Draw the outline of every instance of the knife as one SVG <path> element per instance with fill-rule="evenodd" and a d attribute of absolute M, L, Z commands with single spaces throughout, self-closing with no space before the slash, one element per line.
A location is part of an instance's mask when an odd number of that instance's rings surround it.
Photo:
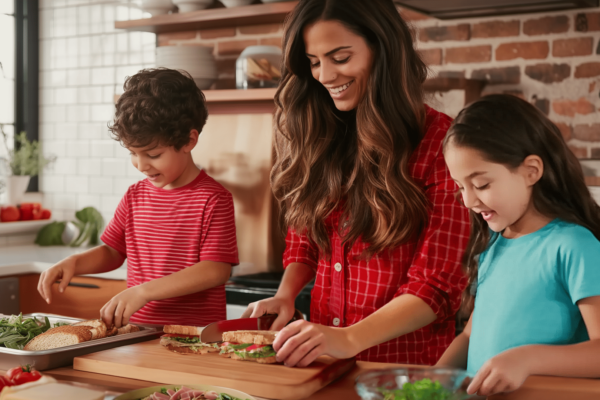
<path fill-rule="evenodd" d="M 277 314 L 267 314 L 257 318 L 244 318 L 220 321 L 212 323 L 203 328 L 200 337 L 201 342 L 208 343 L 218 342 L 222 341 L 222 335 L 224 332 L 241 330 L 269 330 L 271 326 L 278 316 Z M 297 309 L 293 317 L 288 323 L 290 323 L 299 319 L 304 319 L 302 313 Z"/>

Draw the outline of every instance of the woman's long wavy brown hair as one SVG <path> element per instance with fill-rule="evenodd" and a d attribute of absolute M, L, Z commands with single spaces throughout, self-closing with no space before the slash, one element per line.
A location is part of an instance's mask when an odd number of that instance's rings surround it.
<path fill-rule="evenodd" d="M 484 158 L 490 162 L 504 165 L 511 170 L 520 166 L 527 156 L 538 155 L 543 160 L 544 170 L 541 179 L 534 185 L 532 194 L 533 204 L 537 211 L 548 217 L 557 218 L 580 225 L 588 229 L 600 240 L 600 208 L 591 195 L 585 183 L 580 162 L 568 147 L 558 128 L 535 107 L 526 101 L 510 95 L 490 95 L 482 98 L 461 111 L 450 128 L 444 142 L 445 151 L 449 145 L 469 148 L 479 151 Z M 471 288 L 477 281 L 479 255 L 488 247 L 490 240 L 489 227 L 480 214 L 470 211 L 471 233 L 468 245 L 463 258 L 463 267 L 469 279 L 467 288 Z M 471 290 L 466 290 L 464 298 L 467 307 L 472 307 L 473 294 Z"/>
<path fill-rule="evenodd" d="M 275 164 L 270 175 L 273 192 L 281 207 L 285 225 L 307 235 L 328 256 L 332 250 L 324 221 L 335 208 L 343 204 L 342 220 L 349 222 L 350 229 L 342 238 L 352 244 L 360 237 L 369 246 L 362 256 L 369 257 L 415 238 L 427 222 L 428 203 L 422 189 L 413 180 L 408 171 L 409 158 L 421 140 L 425 117 L 422 86 L 427 74 L 427 68 L 414 48 L 410 30 L 399 14 L 391 0 L 301 0 L 286 21 L 283 40 L 282 81 L 275 95 L 276 111 Z M 338 111 L 326 88 L 312 76 L 303 38 L 303 30 L 314 22 L 327 20 L 338 21 L 348 29 L 364 38 L 373 52 L 373 65 L 365 95 L 355 110 L 347 112 Z"/>

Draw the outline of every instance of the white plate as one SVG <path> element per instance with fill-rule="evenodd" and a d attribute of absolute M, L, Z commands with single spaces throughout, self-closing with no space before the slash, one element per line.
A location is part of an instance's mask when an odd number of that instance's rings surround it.
<path fill-rule="evenodd" d="M 16 221 L 14 222 L 0 222 L 0 235 L 4 235 L 20 233 L 36 233 L 44 226 L 54 221 L 47 219 L 45 220 Z"/>
<path fill-rule="evenodd" d="M 149 396 L 162 388 L 171 389 L 182 386 L 182 385 L 162 385 L 141 389 L 133 390 L 117 397 L 113 400 L 137 400 Z M 256 400 L 255 398 L 243 392 L 218 386 L 206 385 L 183 385 L 189 388 L 206 391 L 214 391 L 218 393 L 224 393 L 238 398 L 244 400 Z"/>

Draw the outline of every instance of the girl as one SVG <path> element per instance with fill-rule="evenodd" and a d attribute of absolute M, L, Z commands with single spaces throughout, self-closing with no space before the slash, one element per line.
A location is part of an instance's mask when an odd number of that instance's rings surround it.
<path fill-rule="evenodd" d="M 460 268 L 460 260 L 468 239 L 468 213 L 454 198 L 455 186 L 443 161 L 442 142 L 451 121 L 449 117 L 424 105 L 422 84 L 427 76 L 426 67 L 413 47 L 411 32 L 390 0 L 301 0 L 290 16 L 284 30 L 282 80 L 275 98 L 277 129 L 276 141 L 277 159 L 272 172 L 272 189 L 281 206 L 288 232 L 284 257 L 285 274 L 275 297 L 249 305 L 244 317 L 275 313 L 279 315 L 272 328 L 281 330 L 294 314 L 294 300 L 305 284 L 315 279 L 311 300 L 311 322 L 297 321 L 282 329 L 274 343 L 278 360 L 289 366 L 305 366 L 324 353 L 341 359 L 358 355 L 359 360 L 433 365 L 455 337 L 455 318 L 466 279 Z"/>
<path fill-rule="evenodd" d="M 587 189 L 579 162 L 567 146 L 558 128 L 533 106 L 521 99 L 507 95 L 490 95 L 472 104 L 458 115 L 444 141 L 444 154 L 451 175 L 458 185 L 464 205 L 470 209 L 472 231 L 464 262 L 472 290 L 476 293 L 474 310 L 463 333 L 458 336 L 439 361 L 437 366 L 467 367 L 468 372 L 476 374 L 467 391 L 484 395 L 516 390 L 530 374 L 581 377 L 600 377 L 600 286 L 600 210 Z"/>

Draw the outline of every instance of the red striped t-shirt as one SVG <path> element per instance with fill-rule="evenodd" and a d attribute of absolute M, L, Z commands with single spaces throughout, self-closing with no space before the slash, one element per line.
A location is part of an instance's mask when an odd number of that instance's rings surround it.
<path fill-rule="evenodd" d="M 183 187 L 167 190 L 155 187 L 147 178 L 131 186 L 120 202 L 113 217 L 102 235 L 101 240 L 127 258 L 127 288 L 169 275 L 204 260 L 227 263 L 238 265 L 238 258 L 232 194 L 202 170 L 196 179 Z M 131 322 L 204 326 L 215 321 L 226 319 L 226 302 L 224 284 L 213 288 L 183 296 L 149 302 L 131 317 Z"/>

